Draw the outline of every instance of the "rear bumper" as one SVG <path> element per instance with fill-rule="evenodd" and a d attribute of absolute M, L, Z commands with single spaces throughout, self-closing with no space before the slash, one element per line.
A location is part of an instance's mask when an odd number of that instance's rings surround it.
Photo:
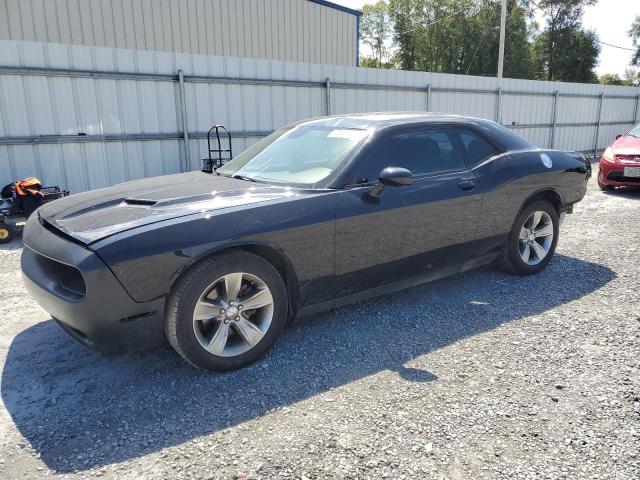
<path fill-rule="evenodd" d="M 624 177 L 624 166 L 636 167 L 640 167 L 640 164 L 628 164 L 630 165 L 615 164 L 601 160 L 599 166 L 598 181 L 602 184 L 612 186 L 640 186 L 640 177 L 637 178 L 633 177 Z"/>
<path fill-rule="evenodd" d="M 45 310 L 76 340 L 89 349 L 103 353 L 116 353 L 155 346 L 163 343 L 164 298 L 142 303 L 136 302 L 131 298 L 110 270 L 93 251 L 65 239 L 43 227 L 34 214 L 25 227 L 23 238 L 25 246 L 22 253 L 21 264 L 25 286 L 37 303 Z"/>

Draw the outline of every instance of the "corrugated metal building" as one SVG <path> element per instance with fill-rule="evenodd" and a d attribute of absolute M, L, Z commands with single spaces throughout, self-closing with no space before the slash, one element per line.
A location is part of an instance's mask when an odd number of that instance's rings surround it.
<path fill-rule="evenodd" d="M 202 54 L 354 66 L 358 61 L 359 12 L 322 0 L 0 0 L 0 40 L 34 41 L 78 45 L 183 53 Z"/>

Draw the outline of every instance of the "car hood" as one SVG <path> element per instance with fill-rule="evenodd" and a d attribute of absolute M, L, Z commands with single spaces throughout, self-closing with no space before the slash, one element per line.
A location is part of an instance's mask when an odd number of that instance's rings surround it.
<path fill-rule="evenodd" d="M 620 155 L 636 155 L 640 156 L 640 139 L 626 136 L 623 136 L 616 140 L 612 146 L 615 154 Z"/>
<path fill-rule="evenodd" d="M 77 194 L 46 204 L 38 210 L 38 217 L 45 225 L 49 225 L 83 243 L 89 244 L 116 233 L 165 220 L 199 213 L 275 200 L 296 195 L 297 190 L 286 187 L 278 187 L 199 172 L 188 173 L 156 177 L 119 184 L 115 186 Z"/>

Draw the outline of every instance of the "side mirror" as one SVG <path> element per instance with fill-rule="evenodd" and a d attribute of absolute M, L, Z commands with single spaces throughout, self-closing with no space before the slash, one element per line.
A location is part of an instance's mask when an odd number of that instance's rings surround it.
<path fill-rule="evenodd" d="M 615 136 L 616 141 L 617 140 L 623 136 L 620 134 L 619 134 Z"/>
<path fill-rule="evenodd" d="M 404 168 L 396 167 L 387 167 L 380 172 L 379 177 L 379 183 L 390 186 L 404 186 L 411 185 L 413 181 L 413 177 L 412 173 L 408 170 Z"/>
<path fill-rule="evenodd" d="M 368 196 L 375 199 L 379 198 L 381 193 L 385 186 L 407 186 L 412 184 L 413 180 L 413 176 L 411 172 L 405 168 L 395 167 L 386 167 L 379 175 L 379 182 L 368 192 Z"/>

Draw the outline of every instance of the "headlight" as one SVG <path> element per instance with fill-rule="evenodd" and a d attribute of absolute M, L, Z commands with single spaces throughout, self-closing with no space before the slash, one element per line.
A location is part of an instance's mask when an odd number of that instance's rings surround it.
<path fill-rule="evenodd" d="M 602 156 L 603 159 L 611 163 L 615 163 L 615 155 L 613 150 L 612 147 L 608 147 L 604 152 Z"/>

